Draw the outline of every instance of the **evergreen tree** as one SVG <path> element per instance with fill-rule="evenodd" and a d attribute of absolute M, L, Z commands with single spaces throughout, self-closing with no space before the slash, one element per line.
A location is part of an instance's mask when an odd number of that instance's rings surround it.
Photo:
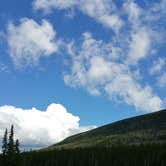
<path fill-rule="evenodd" d="M 20 155 L 19 144 L 19 140 L 17 139 L 15 143 L 15 162 L 16 164 L 14 165 L 19 166 L 20 164 Z"/>
<path fill-rule="evenodd" d="M 14 134 L 14 128 L 12 124 L 10 131 L 8 140 L 7 151 L 7 166 L 15 166 L 15 159 L 14 152 L 15 154 L 14 142 L 14 138 L 13 140 Z"/>
<path fill-rule="evenodd" d="M 8 143 L 7 138 L 8 132 L 6 128 L 5 133 L 3 138 L 2 147 L 2 155 L 5 156 L 7 155 L 7 147 Z"/>
<path fill-rule="evenodd" d="M 3 156 L 2 161 L 4 166 L 8 166 L 8 160 L 7 156 L 8 150 L 7 152 L 8 140 L 7 136 L 8 138 L 8 132 L 6 128 L 4 135 L 2 143 L 2 158 Z"/>
<path fill-rule="evenodd" d="M 17 138 L 15 145 L 15 150 L 16 154 L 20 154 L 19 145 L 19 140 Z"/>
<path fill-rule="evenodd" d="M 14 145 L 15 147 L 14 142 L 14 137 L 13 139 L 14 135 L 14 127 L 12 124 L 9 137 L 8 148 L 8 155 L 11 156 L 15 153 L 15 150 Z"/>
<path fill-rule="evenodd" d="M 19 163 L 20 157 L 19 153 L 20 153 L 19 147 L 19 143 L 18 138 L 15 143 L 14 141 L 14 127 L 12 124 L 9 136 L 9 139 L 8 136 L 8 132 L 6 128 L 5 132 L 2 144 L 3 144 L 2 147 L 2 152 L 3 162 L 3 166 L 18 166 L 20 162 Z"/>

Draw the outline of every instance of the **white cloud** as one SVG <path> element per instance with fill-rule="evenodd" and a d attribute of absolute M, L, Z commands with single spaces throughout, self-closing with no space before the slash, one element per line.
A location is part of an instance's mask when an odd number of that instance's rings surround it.
<path fill-rule="evenodd" d="M 128 18 L 130 22 L 134 24 L 138 24 L 140 16 L 142 15 L 142 10 L 141 9 L 134 1 L 130 0 L 131 1 L 126 1 L 123 5 L 124 10 L 125 10 L 128 15 Z"/>
<path fill-rule="evenodd" d="M 119 50 L 119 48 L 115 47 L 114 43 L 106 43 L 102 41 L 103 40 L 98 41 L 93 38 L 91 34 L 85 33 L 83 36 L 83 40 L 80 47 L 76 48 L 70 47 L 69 53 L 71 53 L 73 63 L 71 68 L 71 72 L 67 73 L 64 77 L 65 83 L 73 87 L 84 87 L 87 91 L 93 95 L 99 95 L 104 93 L 108 95 L 111 100 L 117 99 L 135 107 L 137 110 L 141 110 L 149 112 L 160 110 L 163 106 L 163 102 L 160 97 L 154 94 L 150 86 L 142 86 L 139 82 L 139 78 L 138 69 L 134 70 L 130 68 L 131 67 L 120 58 L 124 56 L 116 54 L 118 57 L 115 58 L 114 52 L 112 52 L 112 48 Z M 123 48 L 122 51 L 118 51 L 119 54 L 123 53 Z M 128 56 L 125 58 L 128 59 Z"/>
<path fill-rule="evenodd" d="M 155 50 L 155 48 L 161 37 L 162 36 L 156 27 L 155 23 L 151 20 L 146 18 L 153 14 L 153 10 L 158 11 L 164 8 L 165 4 L 165 0 L 164 0 L 159 3 L 153 3 L 149 6 L 148 10 L 146 5 L 143 9 L 135 0 L 129 0 L 122 3 L 122 7 L 117 6 L 115 1 L 109 0 L 67 0 L 63 1 L 49 0 L 51 1 L 43 0 L 34 0 L 33 5 L 35 9 L 49 10 L 47 9 L 64 10 L 77 8 L 85 14 L 106 26 L 112 28 L 115 32 L 119 32 L 114 34 L 116 36 L 111 36 L 109 37 L 119 41 L 117 42 L 123 50 L 123 56 L 129 56 L 125 59 L 126 63 L 134 65 L 138 63 L 140 60 L 144 59 L 152 54 Z M 157 17 L 156 13 L 153 17 Z M 160 13 L 159 15 L 164 15 Z M 123 19 L 127 16 L 127 18 Z"/>
<path fill-rule="evenodd" d="M 166 63 L 166 59 L 162 57 L 157 58 L 159 59 L 153 61 L 152 65 L 149 69 L 149 73 L 150 75 L 155 77 L 156 82 L 157 86 L 161 88 L 165 88 L 166 86 L 166 73 L 165 69 Z"/>
<path fill-rule="evenodd" d="M 80 127 L 79 124 L 79 120 L 80 120 L 78 116 L 75 116 L 68 112 L 67 111 L 65 107 L 59 104 L 50 104 L 46 110 L 47 111 L 41 111 L 35 108 L 34 108 L 27 110 L 21 108 L 17 108 L 13 106 L 1 106 L 0 109 L 0 138 L 2 138 L 5 128 L 9 129 L 11 124 L 13 124 L 15 129 L 15 137 L 19 139 L 22 145 L 31 147 L 34 146 L 38 146 L 40 147 L 50 145 L 62 140 L 63 139 L 73 134 L 74 134 L 94 128 L 94 126 L 84 127 Z"/>
<path fill-rule="evenodd" d="M 30 66 L 38 63 L 39 58 L 43 56 L 49 56 L 54 53 L 58 51 L 59 41 L 55 41 L 56 33 L 53 28 L 51 24 L 47 21 L 46 20 L 42 20 L 41 24 L 39 24 L 32 19 L 25 18 L 20 20 L 20 24 L 18 25 L 14 25 L 13 23 L 9 23 L 8 28 L 7 41 L 8 39 L 9 51 L 10 55 L 13 60 L 14 64 L 19 67 L 23 67 L 28 65 Z"/>
<path fill-rule="evenodd" d="M 83 13 L 88 15 L 89 16 L 93 18 L 107 27 L 111 28 L 116 31 L 117 31 L 122 27 L 123 23 L 123 22 L 120 18 L 116 12 L 115 14 L 116 9 L 115 5 L 109 0 L 87 0 L 83 1 L 80 1 L 79 7 Z"/>
<path fill-rule="evenodd" d="M 136 63 L 140 60 L 144 58 L 149 55 L 148 52 L 149 54 L 152 44 L 152 40 L 150 35 L 150 31 L 149 33 L 148 29 L 141 28 L 137 31 L 132 33 L 132 38 L 130 42 L 129 49 L 128 62 L 133 63 L 131 64 Z"/>
<path fill-rule="evenodd" d="M 128 0 L 130 1 L 126 1 L 123 5 L 123 8 L 128 17 L 128 21 L 130 22 L 127 22 L 129 27 L 127 28 L 131 28 L 129 33 L 126 37 L 126 34 L 125 36 L 128 40 L 128 44 L 129 46 L 128 51 L 129 49 L 127 63 L 134 65 L 138 63 L 141 60 L 145 58 L 150 55 L 151 55 L 151 51 L 153 51 L 153 46 L 154 42 L 152 42 L 158 40 L 156 39 L 157 37 L 153 34 L 155 33 L 148 25 L 148 24 L 146 25 L 143 20 L 146 14 L 144 10 L 134 1 L 132 0 Z"/>
<path fill-rule="evenodd" d="M 105 90 L 111 99 L 116 100 L 121 100 L 130 105 L 133 105 L 136 109 L 137 110 L 142 110 L 146 112 L 151 112 L 159 110 L 162 108 L 163 108 L 163 101 L 157 96 L 153 94 L 152 90 L 149 86 L 143 87 L 130 76 L 130 75 L 125 74 L 123 75 L 117 75 L 110 84 L 106 85 Z"/>
<path fill-rule="evenodd" d="M 165 65 L 166 65 L 166 60 L 163 58 L 159 57 L 158 59 L 153 61 L 152 67 L 149 69 L 149 73 L 152 75 L 156 74 L 160 74 L 163 70 Z"/>
<path fill-rule="evenodd" d="M 161 19 L 164 15 L 165 0 L 164 0 L 159 3 L 152 3 L 151 5 L 147 5 L 143 8 L 134 0 L 123 1 L 122 4 L 117 6 L 115 1 L 109 0 L 66 0 L 62 1 L 58 0 L 34 0 L 33 5 L 36 10 L 40 9 L 46 12 L 49 12 L 53 10 L 63 10 L 65 11 L 78 9 L 84 14 L 92 18 L 103 25 L 110 28 L 115 32 L 110 35 L 110 42 L 105 42 L 102 40 L 95 40 L 90 33 L 84 33 L 82 42 L 79 40 L 70 42 L 67 46 L 68 52 L 71 56 L 72 61 L 72 65 L 70 65 L 70 70 L 65 74 L 64 79 L 67 84 L 73 87 L 84 87 L 87 91 L 93 95 L 99 95 L 104 94 L 108 95 L 111 99 L 115 98 L 128 104 L 133 105 L 136 109 L 148 112 L 161 109 L 163 106 L 163 101 L 154 91 L 151 86 L 144 80 L 140 79 L 146 75 L 140 75 L 140 61 L 147 60 L 147 58 L 157 53 L 157 46 L 164 36 L 161 27 L 156 23 L 156 19 L 162 23 Z M 162 12 L 159 12 L 161 8 Z"/>
<path fill-rule="evenodd" d="M 55 9 L 59 9 L 60 10 L 70 8 L 77 4 L 77 1 L 79 0 L 62 0 L 64 1 L 60 0 L 48 0 L 50 1 L 46 0 L 35 0 L 33 3 L 34 8 L 37 9 L 41 9 L 45 11 L 46 12 L 50 12 L 51 10 L 55 8 Z"/>
<path fill-rule="evenodd" d="M 144 11 L 147 10 L 140 7 L 135 1 L 131 0 L 123 3 L 122 8 L 117 8 L 115 2 L 107 0 L 100 1 L 96 0 L 92 2 L 88 0 L 81 4 L 82 0 L 73 6 L 78 8 L 85 14 L 95 19 L 104 25 L 112 28 L 117 32 L 111 36 L 111 40 L 107 43 L 101 40 L 95 40 L 90 33 L 84 33 L 82 43 L 80 44 L 72 42 L 68 45 L 68 53 L 71 54 L 73 63 L 71 66 L 71 71 L 65 74 L 64 79 L 67 84 L 73 87 L 84 87 L 87 91 L 93 95 L 99 95 L 106 93 L 111 99 L 116 98 L 128 104 L 135 106 L 136 109 L 148 112 L 161 109 L 163 106 L 163 101 L 158 95 L 153 92 L 152 87 L 146 83 L 142 84 L 142 80 L 140 80 L 141 76 L 139 70 L 139 63 L 152 55 L 157 50 L 155 50 L 159 42 L 161 34 L 155 26 L 155 23 L 147 19 L 148 15 L 152 14 L 152 12 Z M 127 16 L 126 20 L 120 16 Z M 124 85 L 120 82 L 124 79 Z M 123 10 L 118 13 L 117 10 Z M 114 25 L 114 20 L 115 22 L 115 28 Z"/>
<path fill-rule="evenodd" d="M 106 44 L 102 41 L 97 41 L 92 37 L 90 33 L 84 33 L 83 36 L 83 41 L 80 49 L 71 47 L 71 43 L 69 44 L 70 46 L 68 53 L 72 54 L 73 62 L 72 68 L 71 70 L 72 74 L 66 74 L 64 78 L 66 83 L 74 87 L 84 86 L 87 87 L 88 91 L 93 94 L 100 95 L 99 91 L 95 88 L 96 84 L 104 84 L 108 81 L 110 80 L 110 74 L 112 73 L 111 68 L 111 63 L 108 61 L 107 63 L 107 59 L 111 58 L 111 54 L 112 48 L 114 52 L 114 47 L 110 44 Z"/>
<path fill-rule="evenodd" d="M 57 10 L 61 10 L 75 8 L 79 9 L 82 12 L 90 17 L 94 19 L 105 26 L 110 28 L 114 30 L 114 31 L 118 31 L 122 26 L 123 25 L 123 21 L 120 18 L 116 12 L 115 14 L 116 8 L 114 4 L 113 4 L 111 0 L 62 0 L 64 1 L 58 0 L 34 0 L 33 5 L 36 10 L 40 9 L 46 11 L 44 12 L 49 12 L 53 9 Z"/>

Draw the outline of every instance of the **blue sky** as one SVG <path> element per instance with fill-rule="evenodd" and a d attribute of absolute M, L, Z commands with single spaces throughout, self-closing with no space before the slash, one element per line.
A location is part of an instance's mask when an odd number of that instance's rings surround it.
<path fill-rule="evenodd" d="M 159 110 L 165 108 L 166 68 L 166 59 L 165 55 L 166 49 L 165 42 L 166 14 L 165 10 L 166 6 L 166 0 L 151 1 L 143 0 L 114 1 L 112 0 L 51 0 L 23 0 L 11 1 L 8 0 L 0 2 L 0 102 L 0 106 L 1 132 L 12 123 L 19 128 L 24 129 L 28 133 L 33 126 L 37 129 L 26 140 L 23 135 L 18 132 L 15 134 L 27 145 L 32 144 L 34 138 L 37 139 L 40 129 L 44 134 L 47 130 L 47 135 L 41 134 L 40 141 L 45 136 L 49 141 L 42 142 L 36 141 L 35 145 L 46 145 L 61 140 L 65 137 L 75 133 L 83 131 L 122 119 Z M 51 133 L 52 125 L 60 125 L 58 136 Z M 58 114 L 49 114 L 48 108 L 51 108 Z M 52 119 L 49 125 L 49 119 L 43 119 L 46 115 Z M 23 119 L 27 122 L 26 126 L 22 123 Z M 67 127 L 61 132 L 63 125 Z M 29 116 L 25 115 L 28 108 Z M 34 122 L 30 120 L 35 117 Z M 35 106 L 36 111 L 32 110 Z M 70 120 L 69 113 L 72 117 Z M 62 111 L 64 108 L 66 112 Z"/>

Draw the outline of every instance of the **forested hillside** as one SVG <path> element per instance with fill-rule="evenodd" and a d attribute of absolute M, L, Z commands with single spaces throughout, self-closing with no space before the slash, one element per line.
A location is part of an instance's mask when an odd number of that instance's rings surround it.
<path fill-rule="evenodd" d="M 119 121 L 114 123 L 97 128 L 93 130 L 72 136 L 59 143 L 49 147 L 45 150 L 50 150 L 56 148 L 66 148 L 85 147 L 102 146 L 108 147 L 110 146 L 122 144 L 127 145 L 131 145 L 146 144 L 153 143 L 162 144 L 166 143 L 166 110 L 162 110 L 157 112 L 144 115 Z"/>
<path fill-rule="evenodd" d="M 97 129 L 72 136 L 59 143 L 44 149 L 37 151 L 28 152 L 17 155 L 17 159 L 19 159 L 17 166 L 110 166 L 166 166 L 166 111 L 163 110 L 158 112 L 145 115 L 124 120 L 97 128 Z M 0 166 L 16 166 L 14 165 L 5 165 L 3 161 L 4 161 L 3 156 L 0 156 Z"/>

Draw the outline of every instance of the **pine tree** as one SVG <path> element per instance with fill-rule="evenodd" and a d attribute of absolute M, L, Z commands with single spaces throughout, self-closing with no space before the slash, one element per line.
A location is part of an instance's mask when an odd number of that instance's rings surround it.
<path fill-rule="evenodd" d="M 14 152 L 15 150 L 15 165 L 13 166 L 19 166 L 20 164 L 20 155 L 19 144 L 19 140 L 17 139 L 15 143 L 14 149 L 15 147 Z"/>
<path fill-rule="evenodd" d="M 8 132 L 6 128 L 5 133 L 3 138 L 2 147 L 2 155 L 5 156 L 7 155 L 7 147 L 8 143 L 7 138 Z"/>
<path fill-rule="evenodd" d="M 7 148 L 8 144 L 8 137 L 7 139 L 8 135 L 8 132 L 6 128 L 4 135 L 2 143 L 2 155 L 3 159 L 2 157 L 3 164 L 4 166 L 8 166 L 8 158 L 7 154 L 8 154 Z"/>
<path fill-rule="evenodd" d="M 20 162 L 19 163 L 20 158 L 19 160 L 20 155 L 19 154 L 20 152 L 19 147 L 19 143 L 18 138 L 15 143 L 14 141 L 14 127 L 12 124 L 11 128 L 10 133 L 8 138 L 8 132 L 6 128 L 4 136 L 3 140 L 2 151 L 3 156 L 2 154 L 4 166 L 18 166 Z"/>
<path fill-rule="evenodd" d="M 19 145 L 19 140 L 17 138 L 15 145 L 15 150 L 16 154 L 20 154 Z"/>
<path fill-rule="evenodd" d="M 7 151 L 8 149 L 8 155 L 11 156 L 15 153 L 14 142 L 14 138 L 13 140 L 14 134 L 14 127 L 12 124 L 9 137 L 8 147 Z"/>

